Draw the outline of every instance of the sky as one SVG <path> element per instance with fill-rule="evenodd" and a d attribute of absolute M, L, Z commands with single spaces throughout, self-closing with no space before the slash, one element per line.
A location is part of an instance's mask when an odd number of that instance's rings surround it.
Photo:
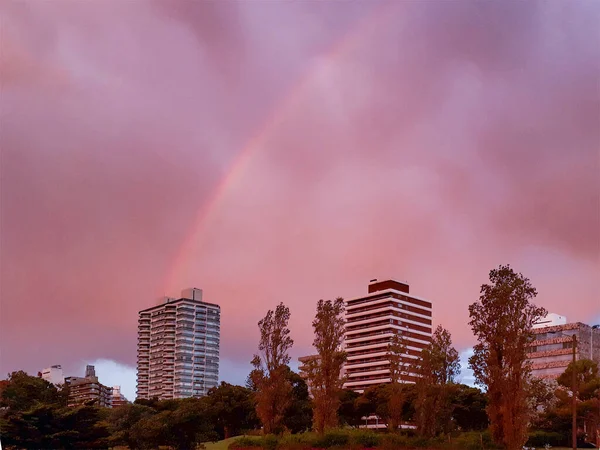
<path fill-rule="evenodd" d="M 369 279 L 391 277 L 408 281 L 412 293 L 433 301 L 434 322 L 449 329 L 458 350 L 465 356 L 475 341 L 468 326 L 468 305 L 476 301 L 491 269 L 506 263 L 529 278 L 539 293 L 534 302 L 573 321 L 600 323 L 600 28 L 599 2 L 339 1 L 309 2 L 229 1 L 65 1 L 7 0 L 0 5 L 0 374 L 22 369 L 32 373 L 58 363 L 71 375 L 83 374 L 86 363 L 95 362 L 101 382 L 123 385 L 126 396 L 134 396 L 137 312 L 192 286 L 202 288 L 206 300 L 222 306 L 221 379 L 243 384 L 258 343 L 257 321 L 281 301 L 291 308 L 292 358 L 312 352 L 311 322 L 318 300 L 365 295 Z"/>

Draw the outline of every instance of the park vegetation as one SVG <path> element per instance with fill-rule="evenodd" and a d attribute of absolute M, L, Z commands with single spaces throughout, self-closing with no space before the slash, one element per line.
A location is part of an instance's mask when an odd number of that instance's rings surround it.
<path fill-rule="evenodd" d="M 469 364 L 481 389 L 460 384 L 457 380 L 460 369 L 458 351 L 453 347 L 451 333 L 439 324 L 419 359 L 405 357 L 407 340 L 400 332 L 389 344 L 391 383 L 366 389 L 362 394 L 342 389 L 344 380 L 340 373 L 346 356 L 343 351 L 344 303 L 342 299 L 319 301 L 313 325 L 317 356 L 307 367 L 307 382 L 289 367 L 291 346 L 290 309 L 281 303 L 258 323 L 259 333 L 258 352 L 252 360 L 253 368 L 244 387 L 222 383 L 203 397 L 177 400 L 141 400 L 111 409 L 101 408 L 91 403 L 68 408 L 68 387 L 55 385 L 22 372 L 15 372 L 0 383 L 0 438 L 5 449 L 99 449 L 118 448 L 135 450 L 166 448 L 185 450 L 201 448 L 205 443 L 238 436 L 229 446 L 233 449 L 305 450 L 318 448 L 383 449 L 432 448 L 447 449 L 521 449 L 524 445 L 534 447 L 570 445 L 572 400 L 575 395 L 578 423 L 582 429 L 592 430 L 600 427 L 600 377 L 597 363 L 589 360 L 573 362 L 554 383 L 532 378 L 526 349 L 532 340 L 531 325 L 546 312 L 532 303 L 536 292 L 530 281 L 506 265 L 490 271 L 490 283 L 482 285 L 480 299 L 469 307 L 470 324 L 477 339 Z M 368 416 L 377 416 L 387 427 L 387 433 L 359 429 Z M 417 377 L 415 383 L 404 383 L 409 377 Z M 582 442 L 586 437 L 582 432 L 577 438 Z M 402 426 L 408 423 L 415 426 L 409 429 Z"/>

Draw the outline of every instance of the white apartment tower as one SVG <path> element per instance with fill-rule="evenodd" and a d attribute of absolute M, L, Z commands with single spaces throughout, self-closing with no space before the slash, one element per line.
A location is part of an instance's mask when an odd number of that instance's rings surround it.
<path fill-rule="evenodd" d="M 139 312 L 138 328 L 137 367 L 137 398 L 149 399 L 155 397 L 162 399 L 171 399 L 204 396 L 210 388 L 217 386 L 218 380 L 220 333 L 220 309 L 218 305 L 202 301 L 202 289 L 191 288 L 183 291 L 180 299 L 163 298 L 158 305 Z"/>
<path fill-rule="evenodd" d="M 346 314 L 345 350 L 348 354 L 345 369 L 347 378 L 344 388 L 362 392 L 371 386 L 391 382 L 387 349 L 392 337 L 400 332 L 407 340 L 407 351 L 402 361 L 409 364 L 420 357 L 421 351 L 431 342 L 432 330 L 432 302 L 409 293 L 409 284 L 390 279 L 382 281 L 373 280 L 369 283 L 367 296 L 346 300 Z M 415 377 L 408 372 L 403 378 L 403 382 L 415 382 Z"/>

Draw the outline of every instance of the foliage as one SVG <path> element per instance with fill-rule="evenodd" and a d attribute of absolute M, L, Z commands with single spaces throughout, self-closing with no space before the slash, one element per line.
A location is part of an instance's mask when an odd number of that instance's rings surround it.
<path fill-rule="evenodd" d="M 397 432 L 401 424 L 405 400 L 404 393 L 404 380 L 408 374 L 409 370 L 410 364 L 405 358 L 407 350 L 407 343 L 405 337 L 400 333 L 396 333 L 392 338 L 388 347 L 388 353 L 391 382 L 384 387 L 385 395 L 387 398 L 387 410 L 385 416 L 387 422 L 388 430 Z"/>
<path fill-rule="evenodd" d="M 491 435 L 487 430 L 482 432 L 469 432 L 461 434 L 452 440 L 452 447 L 457 449 L 472 450 L 481 450 L 482 448 L 487 449 L 497 449 L 502 447 L 494 442 Z"/>
<path fill-rule="evenodd" d="M 241 386 L 232 385 L 223 381 L 219 386 L 210 390 L 205 400 L 219 436 L 225 439 L 235 435 L 240 434 L 242 430 L 247 430 L 257 427 L 259 423 L 255 413 L 255 408 L 251 390 Z"/>
<path fill-rule="evenodd" d="M 456 428 L 462 431 L 481 431 L 488 428 L 489 422 L 486 412 L 487 404 L 487 396 L 479 389 L 460 384 L 461 385 L 454 385 L 450 393 L 450 400 L 453 412 L 453 418 Z"/>
<path fill-rule="evenodd" d="M 280 303 L 274 311 L 269 310 L 264 318 L 260 320 L 258 324 L 260 332 L 259 354 L 255 355 L 252 361 L 254 369 L 250 375 L 251 383 L 255 390 L 256 412 L 263 425 L 264 432 L 268 434 L 279 430 L 285 413 L 290 403 L 291 384 L 286 376 L 290 357 L 287 353 L 293 344 L 288 326 L 290 315 L 289 308 Z"/>
<path fill-rule="evenodd" d="M 588 359 L 581 359 L 569 364 L 566 369 L 557 379 L 558 384 L 567 390 L 572 393 L 573 383 L 573 372 L 575 375 L 575 391 L 578 401 L 584 401 L 589 400 L 598 396 L 598 392 L 600 388 L 600 380 L 598 363 Z"/>
<path fill-rule="evenodd" d="M 152 408 L 138 404 L 126 404 L 112 410 L 108 419 L 108 425 L 111 435 L 109 439 L 109 443 L 114 446 L 118 445 L 127 446 L 133 450 L 143 448 L 143 444 L 137 440 L 133 430 L 135 425 L 142 419 L 150 417 L 154 412 Z"/>
<path fill-rule="evenodd" d="M 340 404 L 340 394 L 344 381 L 339 375 L 346 358 L 346 353 L 341 349 L 345 331 L 345 321 L 343 317 L 344 309 L 344 302 L 342 298 L 338 298 L 334 301 L 328 301 L 318 300 L 316 317 L 312 323 L 315 335 L 313 343 L 319 355 L 307 363 L 306 368 L 310 389 L 313 399 L 313 415 L 314 427 L 317 432 L 323 433 L 325 429 L 337 427 L 338 423 L 338 411 Z"/>
<path fill-rule="evenodd" d="M 539 431 L 530 432 L 527 442 L 526 446 L 531 447 L 538 447 L 542 448 L 547 444 L 553 447 L 562 446 L 568 446 L 568 438 L 563 434 L 556 432 L 549 432 L 537 430 Z"/>
<path fill-rule="evenodd" d="M 4 385 L 0 399 L 0 407 L 8 408 L 12 411 L 24 411 L 29 410 L 38 404 L 63 406 L 67 406 L 68 394 L 68 389 L 65 385 L 58 387 L 39 377 L 34 377 L 29 375 L 23 371 L 17 371 L 10 374 Z"/>
<path fill-rule="evenodd" d="M 356 392 L 351 390 L 343 390 L 340 394 L 340 406 L 338 412 L 340 423 L 342 425 L 348 425 L 354 427 L 360 426 L 362 422 L 362 417 L 369 414 L 369 405 L 364 401 L 362 401 L 362 396 Z"/>
<path fill-rule="evenodd" d="M 578 421 L 581 427 L 583 421 L 587 424 L 588 429 L 593 437 L 595 427 L 600 421 L 600 378 L 598 374 L 598 366 L 596 362 L 589 360 L 583 359 L 570 364 L 565 371 L 557 380 L 558 384 L 549 407 L 544 410 L 537 419 L 535 424 L 538 429 L 542 431 L 559 433 L 564 437 L 564 441 L 570 441 L 572 434 L 572 377 L 575 372 L 576 385 L 575 389 L 577 401 L 576 409 Z"/>
<path fill-rule="evenodd" d="M 350 437 L 348 433 L 341 430 L 329 430 L 323 434 L 318 436 L 315 440 L 313 444 L 313 448 L 325 448 L 325 449 L 337 446 L 345 446 L 349 443 Z"/>
<path fill-rule="evenodd" d="M 53 404 L 46 405 L 39 403 L 26 411 L 8 409 L 1 422 L 2 443 L 7 447 L 14 446 L 18 448 L 29 449 L 49 448 L 58 449 L 106 448 L 109 433 L 103 422 L 104 416 L 101 408 L 86 405 L 73 408 L 63 407 Z"/>
<path fill-rule="evenodd" d="M 495 442 L 504 444 L 508 450 L 516 450 L 522 448 L 527 439 L 527 427 L 530 411 L 527 395 L 527 386 L 531 375 L 530 364 L 527 358 L 527 347 L 533 341 L 532 327 L 536 320 L 546 315 L 546 311 L 530 302 L 538 294 L 528 279 L 516 273 L 507 265 L 490 271 L 490 284 L 482 285 L 479 301 L 469 305 L 470 319 L 469 323 L 478 341 L 474 348 L 474 353 L 469 362 L 478 384 L 486 386 L 489 398 L 488 409 L 492 433 Z"/>
<path fill-rule="evenodd" d="M 417 388 L 417 400 L 415 405 L 416 413 L 416 422 L 418 431 L 421 436 L 433 437 L 441 433 L 449 433 L 451 426 L 453 406 L 450 400 L 450 395 L 453 385 L 449 385 L 459 373 L 460 369 L 458 351 L 453 347 L 450 333 L 440 325 L 436 329 L 432 337 L 431 343 L 422 351 L 420 359 L 415 362 L 414 370 L 418 377 L 416 384 Z"/>
<path fill-rule="evenodd" d="M 303 378 L 288 368 L 286 377 L 292 388 L 288 406 L 284 413 L 284 417 L 281 424 L 288 430 L 293 433 L 299 433 L 310 429 L 313 421 L 313 413 L 307 385 Z"/>

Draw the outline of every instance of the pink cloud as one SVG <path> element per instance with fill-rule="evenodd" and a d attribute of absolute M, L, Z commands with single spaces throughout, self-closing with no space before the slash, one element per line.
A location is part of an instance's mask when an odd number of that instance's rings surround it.
<path fill-rule="evenodd" d="M 412 291 L 434 301 L 435 321 L 449 328 L 461 350 L 473 344 L 466 313 L 491 268 L 507 262 L 530 278 L 539 291 L 538 304 L 584 322 L 598 316 L 600 257 L 600 102 L 598 91 L 600 46 L 595 32 L 599 11 L 596 5 L 579 3 L 541 8 L 541 4 L 358 3 L 342 9 L 332 3 L 249 4 L 136 2 L 55 2 L 8 2 L 0 6 L 10 41 L 4 52 L 0 112 L 2 138 L 1 191 L 1 327 L 3 372 L 20 368 L 35 371 L 50 364 L 103 359 L 134 365 L 137 311 L 192 284 L 205 289 L 206 300 L 222 305 L 222 354 L 231 369 L 245 367 L 258 341 L 256 322 L 281 300 L 291 307 L 295 355 L 310 351 L 312 318 L 317 299 L 363 295 L 368 279 L 390 275 L 408 280 Z M 216 189 L 252 138 L 263 133 L 256 152 L 210 210 L 180 265 L 181 243 L 195 230 L 198 211 L 211 203 Z M 284 110 L 274 111 L 294 91 L 296 99 Z M 265 122 L 275 114 L 278 124 L 265 130 Z M 173 271 L 168 287 L 162 281 Z"/>

